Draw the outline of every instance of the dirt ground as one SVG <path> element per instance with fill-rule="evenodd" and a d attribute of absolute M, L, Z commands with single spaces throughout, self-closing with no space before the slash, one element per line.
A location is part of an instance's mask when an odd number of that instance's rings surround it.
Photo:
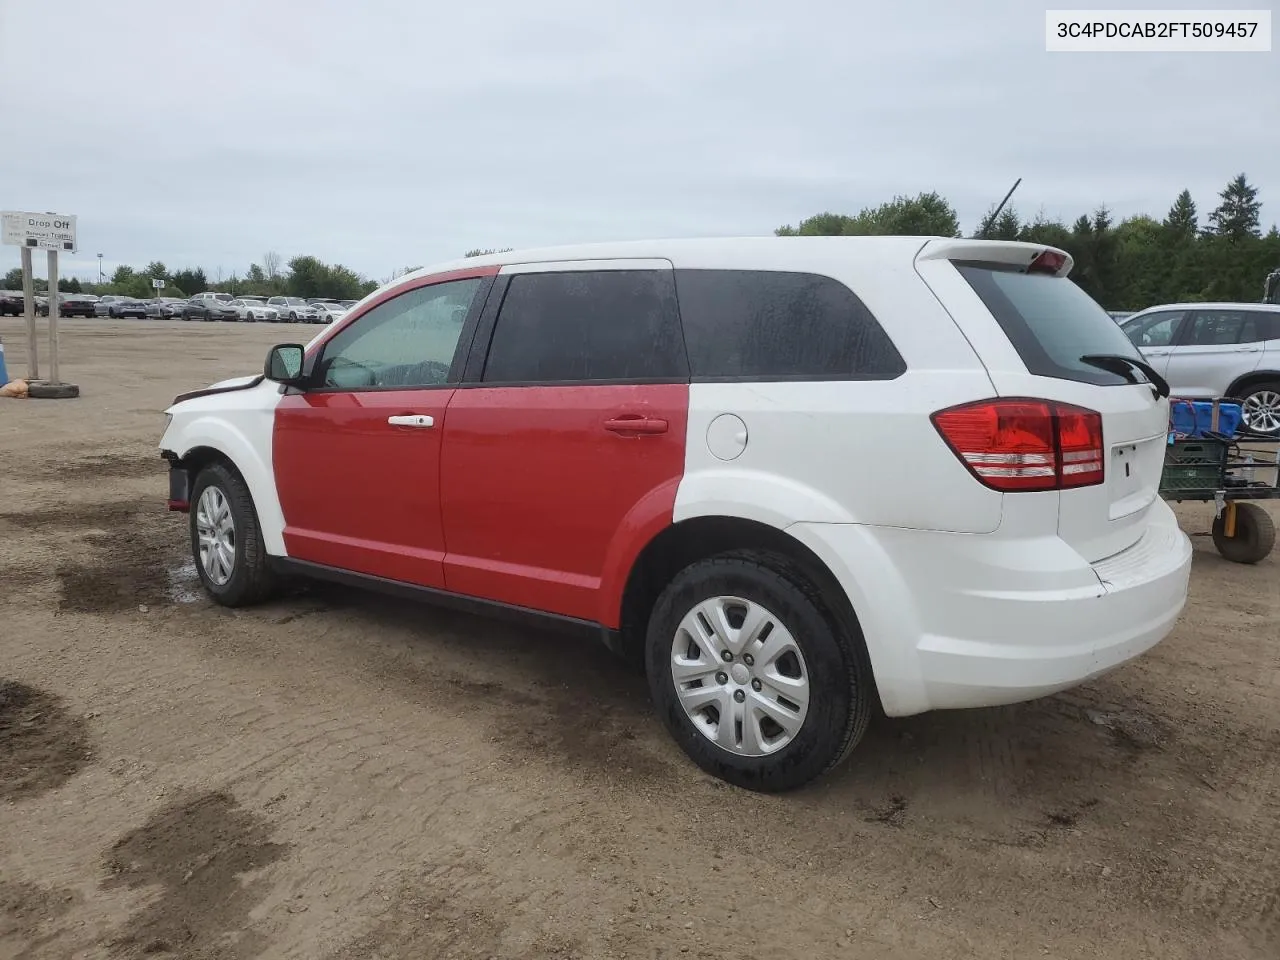
<path fill-rule="evenodd" d="M 588 643 L 324 586 L 251 611 L 217 609 L 198 593 L 186 554 L 184 517 L 165 513 L 166 478 L 156 450 L 164 406 L 178 392 L 258 369 L 271 342 L 308 339 L 316 327 L 63 320 L 63 375 L 83 388 L 79 401 L 0 400 L 0 958 L 416 958 L 961 958 L 1280 957 L 1280 560 L 1234 567 L 1213 552 L 1206 506 L 1178 508 L 1197 545 L 1190 606 L 1172 637 L 1136 663 L 1071 693 L 1013 707 L 877 722 L 848 765 L 805 791 L 775 798 L 738 791 L 702 775 L 669 741 L 649 707 L 643 683 Z M 26 369 L 20 320 L 0 320 L 11 376 Z"/>

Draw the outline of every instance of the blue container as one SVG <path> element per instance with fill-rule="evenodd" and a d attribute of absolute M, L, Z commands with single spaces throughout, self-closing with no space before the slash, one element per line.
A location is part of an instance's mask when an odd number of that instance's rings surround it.
<path fill-rule="evenodd" d="M 1198 438 L 1213 435 L 1219 435 L 1234 438 L 1242 422 L 1242 410 L 1240 404 L 1218 401 L 1192 401 L 1173 398 L 1171 402 L 1171 431 L 1179 437 Z M 1213 426 L 1215 405 L 1218 411 L 1217 430 Z"/>
<path fill-rule="evenodd" d="M 9 379 L 5 363 L 4 347 L 2 341 L 0 341 L 0 386 L 1 386 L 9 382 Z"/>

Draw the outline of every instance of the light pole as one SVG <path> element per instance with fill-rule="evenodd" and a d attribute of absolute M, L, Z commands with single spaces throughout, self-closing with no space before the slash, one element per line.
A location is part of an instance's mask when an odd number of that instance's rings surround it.
<path fill-rule="evenodd" d="M 102 285 L 104 279 L 103 270 L 103 254 L 98 252 L 97 257 L 99 264 L 99 285 Z"/>

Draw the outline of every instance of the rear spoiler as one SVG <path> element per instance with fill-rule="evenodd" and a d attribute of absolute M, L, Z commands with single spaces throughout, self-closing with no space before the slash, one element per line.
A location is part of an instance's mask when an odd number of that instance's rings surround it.
<path fill-rule="evenodd" d="M 1066 251 L 1046 245 L 1024 242 L 980 240 L 976 239 L 936 239 L 928 241 L 917 255 L 917 260 L 947 260 L 1007 264 L 1027 269 L 1040 260 L 1039 270 L 1062 278 L 1069 274 L 1074 264 L 1073 258 Z"/>

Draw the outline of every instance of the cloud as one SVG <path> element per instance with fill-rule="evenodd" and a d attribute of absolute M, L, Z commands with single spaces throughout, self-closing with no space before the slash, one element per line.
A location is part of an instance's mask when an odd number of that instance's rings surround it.
<path fill-rule="evenodd" d="M 1015 206 L 1070 219 L 1105 202 L 1117 217 L 1143 212 L 1161 216 L 1185 186 L 1206 214 L 1227 179 L 1245 170 L 1262 189 L 1264 223 L 1280 219 L 1280 174 L 1280 83 L 1274 54 L 1046 54 L 1042 8 L 1019 0 L 991 0 L 977 8 L 937 0 L 900 0 L 892 4 L 659 0 L 629 6 L 558 0 L 451 5 L 365 0 L 360 3 L 227 0 L 217 6 L 144 0 L 0 5 L 0 115 L 23 139 L 0 150 L 0 204 L 78 214 L 82 252 L 62 268 L 96 276 L 98 251 L 109 265 L 150 261 L 242 272 L 266 251 L 313 254 L 380 278 L 399 266 L 451 259 L 467 248 L 664 236 L 760 234 L 823 210 L 852 213 L 896 195 L 936 189 L 953 201 L 967 230 L 1019 175 Z"/>

